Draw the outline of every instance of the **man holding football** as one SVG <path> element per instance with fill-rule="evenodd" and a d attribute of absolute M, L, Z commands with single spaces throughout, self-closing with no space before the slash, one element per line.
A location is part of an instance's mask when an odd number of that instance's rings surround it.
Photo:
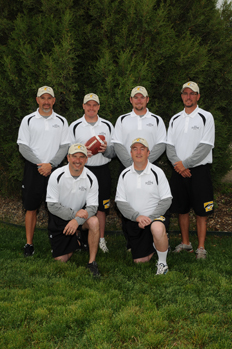
<path fill-rule="evenodd" d="M 89 93 L 84 96 L 83 103 L 84 115 L 79 119 L 73 122 L 69 127 L 69 133 L 71 144 L 78 143 L 86 144 L 93 136 L 105 138 L 98 151 L 94 156 L 89 146 L 87 147 L 88 153 L 88 160 L 85 166 L 92 171 L 98 179 L 99 189 L 99 207 L 96 216 L 98 217 L 100 226 L 100 236 L 99 247 L 104 253 L 109 251 L 106 245 L 106 242 L 104 237 L 106 220 L 106 215 L 108 212 L 110 205 L 111 177 L 109 167 L 109 163 L 114 156 L 115 156 L 114 147 L 111 141 L 114 131 L 112 123 L 105 119 L 99 117 L 98 112 L 100 108 L 100 104 L 99 97 L 93 93 Z"/>

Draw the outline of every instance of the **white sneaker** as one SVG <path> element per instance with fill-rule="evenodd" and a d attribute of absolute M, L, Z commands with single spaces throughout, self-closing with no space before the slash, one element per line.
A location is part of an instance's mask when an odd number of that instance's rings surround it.
<path fill-rule="evenodd" d="M 103 240 L 100 240 L 99 244 L 99 248 L 105 253 L 108 253 L 109 251 L 109 249 L 107 248 L 105 239 L 101 239 Z"/>
<path fill-rule="evenodd" d="M 163 264 L 163 263 L 158 264 L 157 262 L 157 270 L 156 275 L 160 275 L 165 274 L 168 272 L 168 266 Z"/>

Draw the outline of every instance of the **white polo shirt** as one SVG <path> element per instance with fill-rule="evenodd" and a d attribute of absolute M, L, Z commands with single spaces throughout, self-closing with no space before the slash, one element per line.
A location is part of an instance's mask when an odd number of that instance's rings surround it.
<path fill-rule="evenodd" d="M 96 178 L 94 174 L 86 168 L 84 167 L 82 173 L 78 178 L 74 178 L 69 172 L 69 164 L 54 171 L 51 175 L 48 182 L 47 191 L 46 202 L 56 203 L 60 203 L 62 206 L 70 208 L 76 211 L 80 210 L 86 203 L 86 206 L 98 206 L 98 183 Z"/>
<path fill-rule="evenodd" d="M 174 115 L 171 119 L 169 125 L 167 137 L 167 144 L 174 146 L 178 157 L 183 161 L 187 158 L 191 156 L 193 152 L 200 143 L 208 144 L 214 147 L 215 135 L 215 129 L 214 120 L 212 114 L 198 107 L 190 114 L 186 114 L 184 110 L 181 112 Z M 203 165 L 208 163 L 212 163 L 212 149 L 207 156 L 202 161 L 195 165 L 196 166 Z"/>
<path fill-rule="evenodd" d="M 112 142 L 121 144 L 125 146 L 130 155 L 130 147 L 134 139 L 140 137 L 146 139 L 149 145 L 150 150 L 157 144 L 162 143 L 166 143 L 166 130 L 165 125 L 161 117 L 152 113 L 147 109 L 146 114 L 142 117 L 138 115 L 133 111 L 127 114 L 121 115 L 117 120 L 115 126 L 115 132 L 113 137 Z"/>
<path fill-rule="evenodd" d="M 60 146 L 64 144 L 69 144 L 68 129 L 68 124 L 66 119 L 53 111 L 51 115 L 47 118 L 45 118 L 39 114 L 38 109 L 37 111 L 26 116 L 23 119 L 20 126 L 18 135 L 17 144 L 22 144 L 27 145 L 40 160 L 43 163 L 47 163 L 54 157 L 58 150 Z"/>
<path fill-rule="evenodd" d="M 69 132 L 70 144 L 79 143 L 85 144 L 91 137 L 99 135 L 104 135 L 108 146 L 112 145 L 111 140 L 114 133 L 114 128 L 111 122 L 107 120 L 103 119 L 98 116 L 98 121 L 93 125 L 87 122 L 83 114 L 83 117 L 73 122 L 69 127 Z M 87 165 L 90 166 L 100 166 L 105 164 L 111 161 L 111 159 L 105 157 L 102 153 L 97 153 L 99 154 L 94 155 L 90 158 L 88 158 Z"/>
<path fill-rule="evenodd" d="M 158 167 L 148 162 L 148 163 L 144 171 L 140 174 L 137 173 L 134 168 L 134 164 L 122 172 L 119 178 L 117 188 L 115 202 L 120 201 L 129 203 L 131 207 L 141 215 L 149 216 L 153 213 L 160 200 L 172 197 L 168 181 L 163 171 Z"/>

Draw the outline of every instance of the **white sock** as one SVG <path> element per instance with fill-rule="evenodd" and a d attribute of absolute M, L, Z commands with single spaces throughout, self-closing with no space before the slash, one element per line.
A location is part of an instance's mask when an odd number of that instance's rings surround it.
<path fill-rule="evenodd" d="M 105 240 L 104 236 L 103 238 L 100 238 L 100 242 L 105 241 Z"/>
<path fill-rule="evenodd" d="M 164 251 L 166 252 L 161 252 L 157 250 L 155 251 L 157 251 L 158 259 L 158 264 L 163 263 L 161 264 L 167 265 L 166 259 L 167 257 L 168 250 Z"/>

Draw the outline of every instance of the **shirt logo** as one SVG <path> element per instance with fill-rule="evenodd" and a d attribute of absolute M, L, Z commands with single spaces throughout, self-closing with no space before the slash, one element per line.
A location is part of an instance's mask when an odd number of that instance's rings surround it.
<path fill-rule="evenodd" d="M 154 221 L 159 221 L 164 222 L 165 221 L 165 217 L 164 216 L 160 216 L 160 217 L 154 219 Z"/>
<path fill-rule="evenodd" d="M 192 129 L 195 130 L 199 130 L 199 127 L 197 126 L 193 126 Z"/>
<path fill-rule="evenodd" d="M 107 200 L 103 200 L 103 204 L 105 209 L 108 209 L 110 206 L 110 200 L 109 199 Z"/>
<path fill-rule="evenodd" d="M 149 123 L 147 124 L 146 125 L 146 126 L 151 127 L 155 126 L 153 125 L 155 124 Z"/>
<path fill-rule="evenodd" d="M 207 212 L 212 211 L 214 206 L 213 201 L 208 202 L 204 203 L 205 212 Z"/>
<path fill-rule="evenodd" d="M 149 181 L 144 183 L 147 185 L 152 185 L 154 183 L 151 181 Z"/>
<path fill-rule="evenodd" d="M 55 128 L 59 128 L 61 127 L 57 124 L 53 124 L 55 125 L 53 125 L 51 126 Z"/>
<path fill-rule="evenodd" d="M 82 186 L 78 188 L 80 189 L 78 190 L 82 191 L 86 191 L 87 189 L 87 188 Z"/>

